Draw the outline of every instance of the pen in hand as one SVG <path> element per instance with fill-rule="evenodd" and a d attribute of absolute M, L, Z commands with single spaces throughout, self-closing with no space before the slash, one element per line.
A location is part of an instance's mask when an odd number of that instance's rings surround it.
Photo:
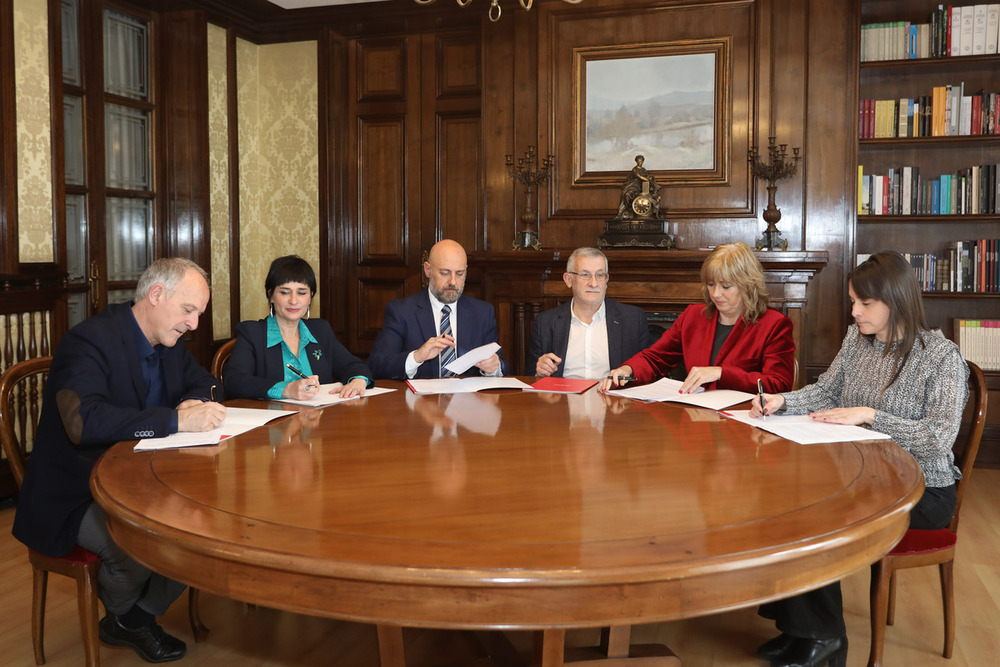
<path fill-rule="evenodd" d="M 308 380 L 310 376 L 307 376 L 300 370 L 294 366 L 289 362 L 286 367 L 301 378 Z M 307 385 L 308 389 L 314 385 Z"/>
<path fill-rule="evenodd" d="M 628 376 L 613 376 L 609 375 L 606 379 L 613 380 L 617 377 L 618 381 L 624 382 L 635 381 L 636 377 L 630 375 Z"/>
<path fill-rule="evenodd" d="M 767 413 L 764 406 L 765 405 L 763 388 L 761 379 L 759 377 L 757 381 L 758 391 L 758 398 L 760 405 L 762 416 L 766 421 Z"/>
<path fill-rule="evenodd" d="M 213 384 L 210 389 L 210 397 L 212 402 L 217 402 L 216 391 L 216 386 L 217 385 Z"/>

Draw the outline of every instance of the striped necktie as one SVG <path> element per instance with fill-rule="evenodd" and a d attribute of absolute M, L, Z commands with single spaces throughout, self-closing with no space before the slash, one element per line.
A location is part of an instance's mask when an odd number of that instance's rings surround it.
<path fill-rule="evenodd" d="M 440 377 L 453 377 L 454 373 L 444 368 L 456 358 L 456 347 L 447 347 L 439 353 L 439 373 Z M 449 305 L 444 305 L 441 312 L 440 333 L 442 336 L 446 335 L 453 336 L 453 333 L 450 318 L 451 310 Z"/>

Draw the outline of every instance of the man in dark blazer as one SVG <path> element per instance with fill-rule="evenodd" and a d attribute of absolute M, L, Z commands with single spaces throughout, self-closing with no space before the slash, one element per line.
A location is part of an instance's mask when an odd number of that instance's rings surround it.
<path fill-rule="evenodd" d="M 546 376 L 600 379 L 633 355 L 649 346 L 652 341 L 643 309 L 605 298 L 609 276 L 607 257 L 599 250 L 585 247 L 576 249 L 569 257 L 563 279 L 574 295 L 572 300 L 557 307 L 541 313 L 535 318 L 527 360 L 529 369 L 533 367 L 537 376 Z"/>
<path fill-rule="evenodd" d="M 498 329 L 493 308 L 489 303 L 463 295 L 467 269 L 467 256 L 462 246 L 453 240 L 444 239 L 433 246 L 422 268 L 429 281 L 428 289 L 403 299 L 390 302 L 385 308 L 383 325 L 375 341 L 367 363 L 376 379 L 399 379 L 443 377 L 446 373 L 441 370 L 449 361 L 473 349 L 498 340 Z M 474 365 L 469 372 L 490 376 L 501 376 L 507 369 L 499 350 L 489 358 Z"/>
<path fill-rule="evenodd" d="M 134 304 L 114 304 L 71 329 L 58 343 L 44 391 L 43 406 L 13 525 L 13 535 L 30 548 L 53 557 L 65 556 L 78 545 L 99 555 L 98 594 L 108 612 L 99 625 L 100 639 L 106 643 L 134 648 L 147 662 L 164 662 L 181 658 L 187 650 L 184 642 L 165 633 L 155 621 L 184 590 L 183 585 L 151 571 L 131 559 L 112 541 L 105 524 L 105 513 L 90 494 L 89 480 L 92 468 L 100 456 L 118 441 L 165 436 L 180 431 L 206 431 L 219 426 L 225 420 L 225 407 L 213 400 L 217 382 L 178 342 L 189 331 L 196 328 L 210 298 L 206 272 L 188 259 L 158 259 L 139 277 Z"/>

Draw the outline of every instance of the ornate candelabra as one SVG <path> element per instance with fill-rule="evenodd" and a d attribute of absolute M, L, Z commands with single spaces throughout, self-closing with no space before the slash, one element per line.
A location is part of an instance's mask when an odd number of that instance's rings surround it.
<path fill-rule="evenodd" d="M 787 151 L 787 144 L 776 145 L 776 137 L 769 136 L 768 163 L 761 162 L 756 145 L 748 151 L 748 160 L 754 176 L 767 181 L 768 203 L 762 215 L 768 225 L 761 238 L 756 241 L 756 250 L 787 250 L 788 241 L 782 237 L 775 224 L 781 219 L 781 211 L 775 206 L 775 197 L 778 181 L 796 174 L 798 163 L 801 158 L 799 146 L 794 148 L 790 160 Z"/>
<path fill-rule="evenodd" d="M 513 249 L 541 249 L 538 237 L 537 224 L 538 215 L 534 208 L 533 201 L 536 186 L 548 180 L 551 168 L 554 163 L 554 156 L 550 154 L 543 159 L 541 165 L 536 169 L 536 160 L 535 147 L 530 144 L 523 157 L 519 157 L 515 166 L 513 156 L 509 154 L 505 156 L 505 162 L 508 173 L 514 181 L 524 185 L 525 191 L 525 207 L 520 217 L 522 226 L 513 243 Z"/>

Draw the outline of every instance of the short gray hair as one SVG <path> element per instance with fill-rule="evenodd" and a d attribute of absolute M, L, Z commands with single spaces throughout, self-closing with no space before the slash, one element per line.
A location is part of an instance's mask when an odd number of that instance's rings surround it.
<path fill-rule="evenodd" d="M 209 280 L 208 274 L 197 264 L 189 259 L 180 257 L 158 258 L 142 273 L 137 284 L 134 300 L 138 302 L 146 298 L 153 285 L 158 283 L 163 285 L 168 294 L 172 293 L 188 271 L 193 270 L 199 273 L 208 284 Z"/>
<path fill-rule="evenodd" d="M 566 271 L 571 272 L 574 270 L 577 258 L 603 258 L 605 265 L 605 271 L 609 271 L 609 266 L 607 258 L 601 250 L 591 247 L 581 247 L 574 250 L 567 259 Z"/>

